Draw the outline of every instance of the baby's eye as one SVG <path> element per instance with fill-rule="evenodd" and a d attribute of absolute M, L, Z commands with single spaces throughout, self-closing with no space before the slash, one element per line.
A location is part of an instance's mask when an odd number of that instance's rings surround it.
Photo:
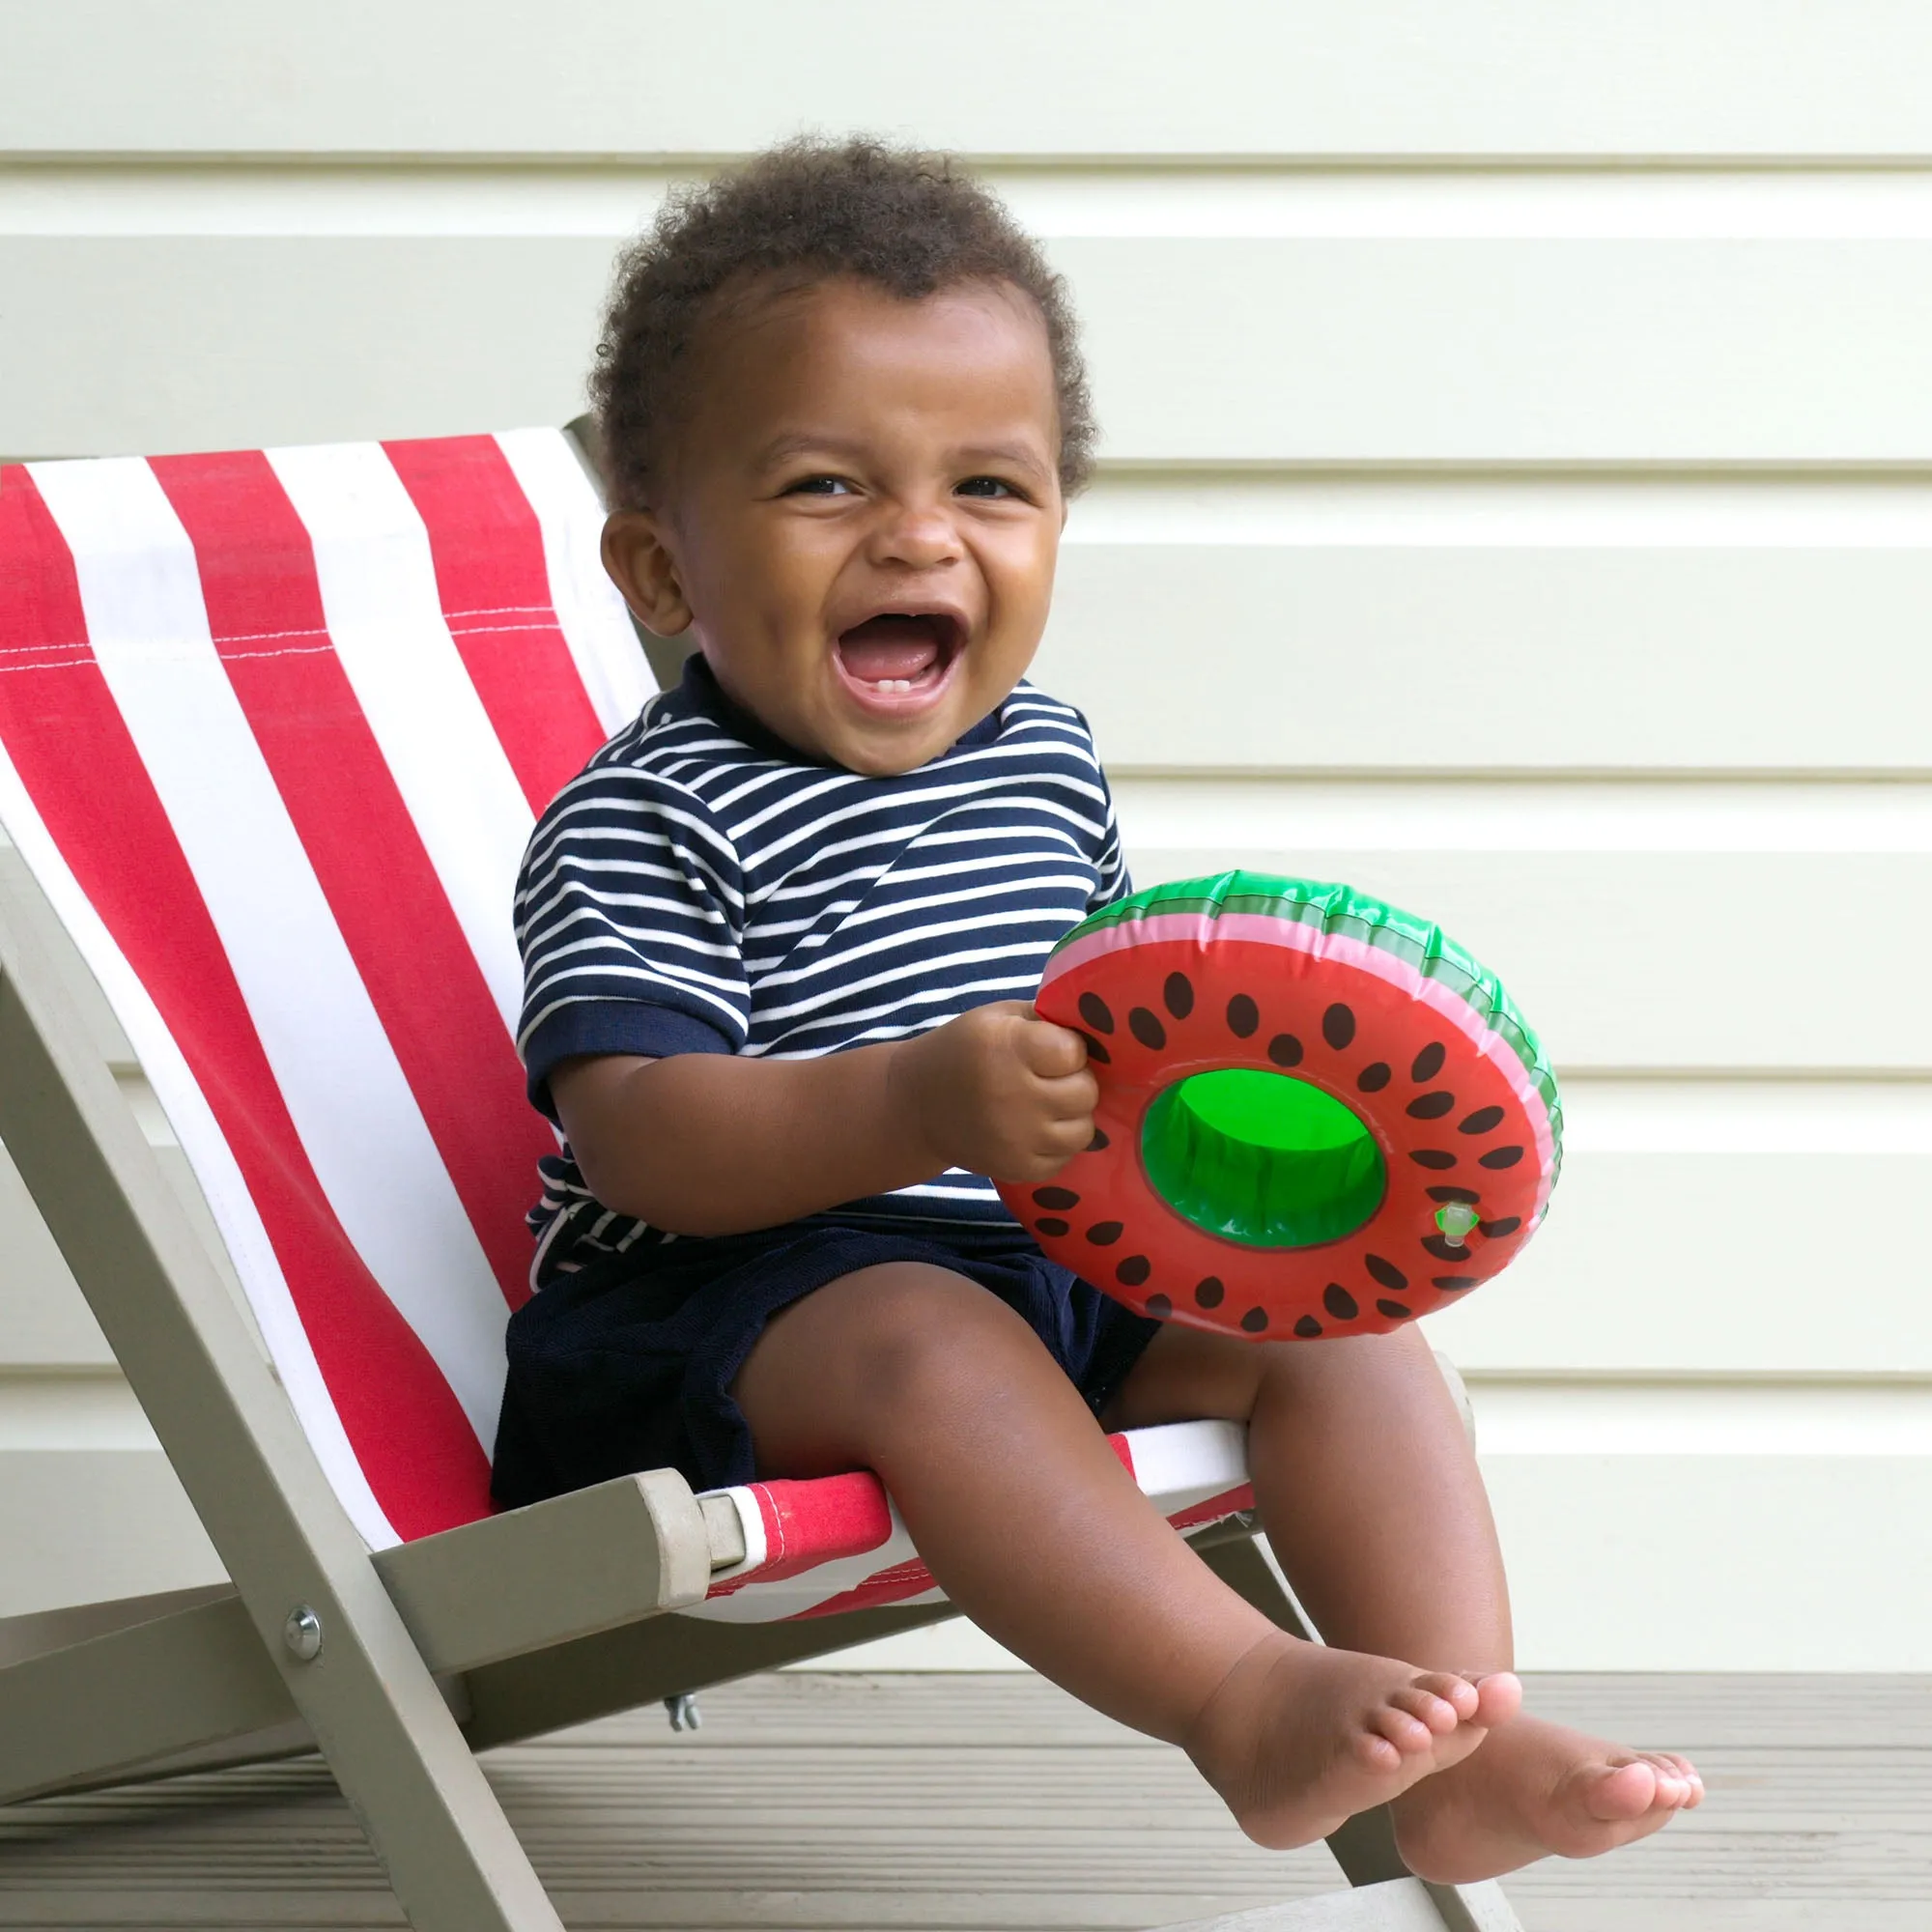
<path fill-rule="evenodd" d="M 956 494 L 971 497 L 991 498 L 1017 496 L 1018 492 L 1009 484 L 1001 479 L 987 475 L 969 477 L 956 486 Z"/>
<path fill-rule="evenodd" d="M 796 494 L 821 496 L 830 496 L 850 492 L 851 486 L 844 479 L 830 475 L 815 475 L 803 478 L 787 486 L 784 494 Z"/>

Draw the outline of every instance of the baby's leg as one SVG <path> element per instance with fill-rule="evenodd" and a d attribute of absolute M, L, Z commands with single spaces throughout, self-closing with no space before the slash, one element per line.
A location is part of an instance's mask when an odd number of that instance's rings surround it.
<path fill-rule="evenodd" d="M 1508 1672 L 1513 1659 L 1507 1586 L 1486 1496 L 1456 1408 L 1420 1330 L 1311 1344 L 1256 1345 L 1169 1326 L 1148 1350 L 1108 1412 L 1109 1427 L 1131 1427 L 1206 1415 L 1248 1420 L 1256 1494 L 1271 1545 L 1318 1630 L 1332 1642 L 1464 1673 Z M 1702 1783 L 1687 1761 L 1669 1754 L 1638 1754 L 1524 1715 L 1507 1723 L 1467 1762 L 1408 1791 L 1395 1805 L 1399 1843 L 1411 1867 L 1429 1878 L 1456 1883 L 1497 1874 L 1548 1853 L 1586 1857 L 1646 1834 L 1702 1798 Z"/>
<path fill-rule="evenodd" d="M 1059 1684 L 1115 1719 L 1187 1748 L 1252 1835 L 1276 1846 L 1307 1842 L 1473 1750 L 1498 1714 L 1494 1690 L 1451 1672 L 1420 1672 L 1406 1662 L 1312 1646 L 1288 1636 L 1218 1580 L 1177 1537 L 1122 1468 L 1084 1403 L 1029 1326 L 993 1295 L 948 1270 L 906 1264 L 865 1269 L 816 1292 L 773 1321 L 733 1384 L 765 1473 L 803 1478 L 865 1465 L 882 1476 L 935 1578 L 978 1624 Z"/>

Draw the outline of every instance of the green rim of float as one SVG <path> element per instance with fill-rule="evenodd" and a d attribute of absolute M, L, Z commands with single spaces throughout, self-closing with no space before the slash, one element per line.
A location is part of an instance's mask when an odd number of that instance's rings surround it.
<path fill-rule="evenodd" d="M 1340 934 L 1385 952 L 1463 1002 L 1514 1053 L 1548 1110 L 1559 1169 L 1561 1157 L 1561 1103 L 1556 1081 L 1541 1042 L 1494 975 L 1432 923 L 1344 884 L 1311 881 L 1233 869 L 1217 875 L 1159 885 L 1139 891 L 1090 916 L 1055 946 L 1056 955 L 1093 933 L 1155 915 L 1249 915 L 1280 919 Z"/>

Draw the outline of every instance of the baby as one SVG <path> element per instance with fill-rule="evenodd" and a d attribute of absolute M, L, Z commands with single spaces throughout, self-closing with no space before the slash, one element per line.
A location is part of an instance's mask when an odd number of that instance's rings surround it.
<path fill-rule="evenodd" d="M 1044 1181 L 1093 1138 L 1095 1088 L 1080 1036 L 1035 1018 L 1027 1002 L 1051 948 L 1076 922 L 1128 891 L 1107 784 L 1080 714 L 1022 682 L 1046 623 L 1065 502 L 1086 478 L 1094 430 L 1065 290 L 997 201 L 943 159 L 861 143 L 794 143 L 671 204 L 623 265 L 594 379 L 612 497 L 604 561 L 642 624 L 696 642 L 681 682 L 609 743 L 541 819 L 517 900 L 528 992 L 521 1037 L 532 1098 L 567 1135 L 535 1211 L 538 1293 L 514 1320 L 495 1488 L 510 1505 L 647 1466 L 676 1466 L 698 1488 L 872 1468 L 949 1597 L 1004 1645 L 1100 1711 L 1184 1748 L 1251 1838 L 1293 1847 L 1387 1800 L 1408 1865 L 1432 1880 L 1471 1881 L 1553 1852 L 1585 1857 L 1644 1835 L 1702 1796 L 1684 1758 L 1626 1750 L 1520 1714 L 1505 1583 L 1486 1498 L 1457 1413 L 1422 1334 L 1257 1345 L 1139 1318 L 1048 1260 L 1007 1213 L 988 1180 Z M 1247 1424 L 1256 1494 L 1272 1547 L 1329 1647 L 1293 1639 L 1215 1577 L 1135 1489 L 1103 1433 L 1206 1416 Z"/>

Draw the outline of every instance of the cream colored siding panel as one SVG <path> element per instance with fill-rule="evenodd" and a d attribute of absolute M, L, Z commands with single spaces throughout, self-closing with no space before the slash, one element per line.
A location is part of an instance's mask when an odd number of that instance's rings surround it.
<path fill-rule="evenodd" d="M 898 132 L 977 155 L 1067 275 L 1088 327 L 1104 460 L 1071 520 L 1038 681 L 1091 713 L 1141 882 L 1237 865 L 1346 879 L 1438 920 L 1500 972 L 1550 1046 L 1570 1109 L 1566 1177 L 1522 1264 L 1430 1326 L 1469 1371 L 1530 1662 L 1569 1667 L 1932 1669 L 1932 1275 L 1921 1227 L 1932 1193 L 1932 1025 L 1918 997 L 1932 937 L 1932 17 L 1925 1 L 1358 0 L 983 2 L 971 21 L 885 0 L 674 8 L 658 0 L 560 0 L 546 9 L 360 0 L 321 8 L 0 0 L 0 454 L 84 455 L 462 433 L 576 414 L 614 252 L 677 181 L 803 126 Z M 0 1610 L 203 1579 L 213 1563 L 12 1169 L 0 1154 Z M 123 1037 L 75 966 L 88 1025 L 198 1227 L 208 1219 Z"/>
<path fill-rule="evenodd" d="M 0 419 L 11 455 L 76 455 L 259 446 L 362 438 L 425 436 L 565 420 L 579 412 L 611 252 L 609 242 L 428 238 L 59 239 L 0 239 Z"/>
<path fill-rule="evenodd" d="M 1932 1309 L 1922 1260 L 1922 1203 L 1932 1198 L 1932 1150 L 1910 1153 L 1592 1151 L 1583 1147 L 1569 1156 L 1546 1224 L 1510 1270 L 1428 1324 L 1435 1342 L 1470 1373 L 1661 1378 L 1861 1376 L 1872 1372 L 1932 1379 Z M 1578 1113 L 1587 1122 L 1587 1095 L 1577 1094 Z M 1918 1448 L 1932 1454 L 1932 1432 Z"/>
<path fill-rule="evenodd" d="M 1083 313 L 1110 459 L 1141 462 L 1354 463 L 1699 463 L 1903 462 L 1932 457 L 1932 246 L 1908 242 L 1161 240 L 1065 242 L 1053 247 Z"/>
<path fill-rule="evenodd" d="M 224 1572 L 179 1483 L 158 1448 L 53 1446 L 14 1447 L 6 1441 L 10 1388 L 0 1380 L 0 1618 L 45 1608 L 193 1586 L 220 1580 Z"/>
<path fill-rule="evenodd" d="M 112 1364 L 113 1357 L 6 1150 L 0 1147 L 0 1384 L 11 1368 Z"/>
<path fill-rule="evenodd" d="M 632 155 L 724 155 L 756 146 L 803 125 L 900 128 L 980 155 L 1475 156 L 1921 156 L 1932 153 L 1932 19 L 1915 0 L 1856 0 L 1839 7 L 1775 6 L 1766 0 L 1580 0 L 1559 9 L 1518 0 L 1360 0 L 1349 7 L 1205 0 L 1182 13 L 1153 0 L 992 0 L 962 18 L 884 0 L 846 0 L 808 10 L 771 0 L 728 7 L 595 0 L 455 13 L 436 0 L 353 0 L 268 14 L 242 0 L 158 11 L 136 0 L 5 0 L 0 126 L 16 149 L 54 153 Z"/>
<path fill-rule="evenodd" d="M 1147 464 L 1889 464 L 1932 461 L 1932 242 L 1151 239 L 1065 240 L 1052 245 L 1084 317 L 1109 461 Z M 0 411 L 14 453 L 75 453 L 424 433 L 573 412 L 579 403 L 612 248 L 590 237 L 12 237 L 0 238 L 0 284 L 11 292 L 0 325 Z"/>
<path fill-rule="evenodd" d="M 1148 848 L 1128 825 L 1127 850 L 1137 885 L 1222 869 L 1230 865 L 1348 882 L 1435 920 L 1501 974 L 1560 1065 L 1620 1069 L 1932 1071 L 1932 1015 L 1899 995 L 1932 956 L 1932 854 L 1553 853 L 1537 850 L 1415 854 L 1256 846 L 1236 838 L 1206 847 Z"/>
<path fill-rule="evenodd" d="M 1485 1458 L 1485 1470 L 1508 1563 L 1522 1668 L 1548 1668 L 1557 1655 L 1588 1655 L 1596 1671 L 1646 1669 L 1667 1655 L 1672 1671 L 1923 1671 L 1923 1605 L 1932 1600 L 1932 1457 L 1727 1456 L 1687 1460 L 1661 1430 L 1650 1444 L 1598 1456 L 1514 1455 Z M 1808 1900 L 1790 1916 L 1758 1917 L 1759 1892 L 1734 1918 L 1700 1913 L 1691 1923 L 1747 1932 L 1752 1922 L 1789 1932 L 1832 1923 Z M 1814 1784 L 1790 1829 L 1809 1830 L 1831 1799 Z M 1620 1904 L 1593 1922 L 1605 1931 L 1649 1920 Z M 1742 1900 L 1752 1881 L 1734 1870 L 1732 1892 Z M 1560 1649 L 1548 1646 L 1548 1633 L 1565 1633 Z"/>
<path fill-rule="evenodd" d="M 1037 679 L 1087 708 L 1104 754 L 1116 768 L 1237 771 L 1520 772 L 1908 771 L 1932 769 L 1932 516 L 1924 549 L 1527 548 L 1497 541 L 1420 547 L 1359 543 L 1086 543 L 1076 508 Z M 1456 490 L 1441 489 L 1441 524 L 1453 528 Z M 1658 516 L 1668 515 L 1674 492 L 1659 488 Z"/>

